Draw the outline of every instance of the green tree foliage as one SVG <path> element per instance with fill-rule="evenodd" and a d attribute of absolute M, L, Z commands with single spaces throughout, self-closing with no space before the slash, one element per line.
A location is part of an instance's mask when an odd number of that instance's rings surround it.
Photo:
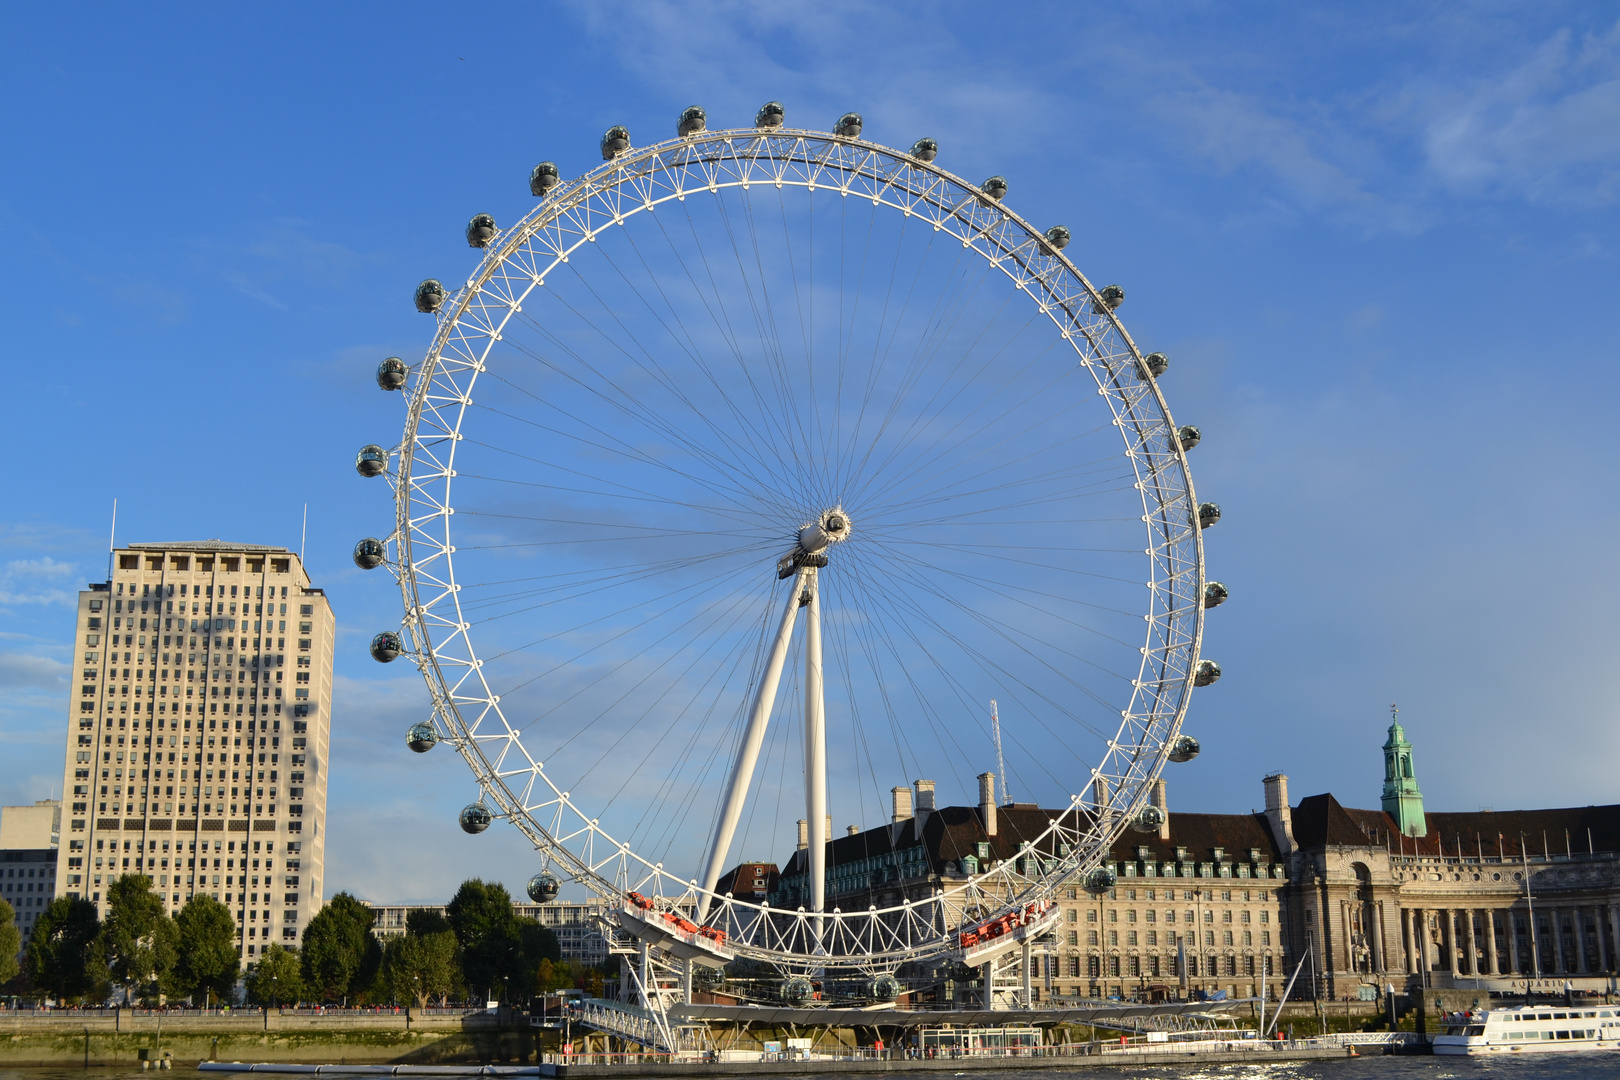
<path fill-rule="evenodd" d="M 111 979 L 133 991 L 152 988 L 170 972 L 176 962 L 178 930 L 173 920 L 169 918 L 159 897 L 151 891 L 152 878 L 142 875 L 126 875 L 113 881 L 108 891 L 108 916 L 102 926 L 98 942 L 99 955 Z"/>
<path fill-rule="evenodd" d="M 440 912 L 427 909 L 414 909 L 407 914 L 406 925 L 406 934 L 421 937 L 435 933 L 450 931 L 452 927 L 446 917 Z"/>
<path fill-rule="evenodd" d="M 178 934 L 178 959 L 168 981 L 173 993 L 192 997 L 200 1001 L 210 996 L 215 1000 L 228 999 L 238 974 L 239 964 L 233 919 L 227 907 L 205 894 L 195 894 L 175 917 Z"/>
<path fill-rule="evenodd" d="M 0 983 L 8 982 L 16 976 L 21 969 L 17 957 L 21 950 L 21 934 L 15 923 L 15 911 L 9 903 L 0 898 Z"/>
<path fill-rule="evenodd" d="M 90 962 L 101 928 L 96 905 L 88 900 L 63 897 L 53 901 L 36 921 L 24 959 L 25 968 L 33 985 L 58 1000 L 82 999 L 95 989 L 94 965 Z"/>
<path fill-rule="evenodd" d="M 472 879 L 464 882 L 446 909 L 446 916 L 461 948 L 463 976 L 469 995 L 488 993 L 494 998 L 505 994 L 508 1000 L 521 1000 L 534 992 L 539 965 L 542 959 L 560 960 L 560 949 L 554 934 L 534 920 L 515 916 L 510 895 L 501 884 Z"/>
<path fill-rule="evenodd" d="M 443 930 L 422 935 L 410 934 L 391 938 L 384 947 L 381 965 L 381 985 L 388 998 L 397 1002 L 410 1002 L 419 1007 L 424 1006 L 433 998 L 443 998 L 457 988 L 459 974 L 457 959 L 457 941 L 452 931 Z"/>
<path fill-rule="evenodd" d="M 356 996 L 369 985 L 370 979 L 361 980 L 369 956 L 377 945 L 370 932 L 374 913 L 346 891 L 335 895 L 310 921 L 303 934 L 302 973 L 307 996 L 329 1002 Z"/>
<path fill-rule="evenodd" d="M 250 1004 L 270 1007 L 295 1003 L 305 996 L 301 961 L 297 951 L 287 949 L 278 944 L 268 946 L 257 963 L 246 974 L 244 982 Z"/>

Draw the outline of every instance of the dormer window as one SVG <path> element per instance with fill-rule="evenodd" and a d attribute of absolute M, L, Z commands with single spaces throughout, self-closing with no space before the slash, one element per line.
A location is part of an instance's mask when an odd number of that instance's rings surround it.
<path fill-rule="evenodd" d="M 1178 862 L 1187 862 L 1188 849 L 1182 845 L 1175 847 L 1175 857 Z"/>
<path fill-rule="evenodd" d="M 1212 848 L 1213 854 L 1213 858 L 1215 862 L 1220 862 L 1224 860 L 1225 856 L 1225 851 L 1224 847 L 1217 846 Z"/>

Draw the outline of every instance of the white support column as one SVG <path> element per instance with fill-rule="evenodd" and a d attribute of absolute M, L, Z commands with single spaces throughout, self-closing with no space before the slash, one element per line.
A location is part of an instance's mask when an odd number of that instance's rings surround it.
<path fill-rule="evenodd" d="M 807 567 L 801 572 L 802 598 L 806 611 L 805 632 L 805 753 L 806 803 L 809 834 L 808 860 L 812 901 L 811 910 L 821 912 L 825 910 L 825 870 L 827 842 L 826 751 L 822 640 L 819 613 L 819 582 L 817 568 Z"/>
<path fill-rule="evenodd" d="M 711 902 L 707 892 L 712 892 L 720 877 L 749 788 L 774 703 L 799 606 L 799 596 L 810 570 L 801 567 L 788 597 L 781 621 L 758 688 L 750 717 L 734 763 L 701 882 L 706 893 L 699 896 L 698 922 L 704 922 Z"/>
<path fill-rule="evenodd" d="M 1032 997 L 1033 987 L 1031 965 L 1031 943 L 1027 938 L 1022 944 L 1022 960 L 1023 1004 L 1025 1008 L 1033 1008 Z"/>

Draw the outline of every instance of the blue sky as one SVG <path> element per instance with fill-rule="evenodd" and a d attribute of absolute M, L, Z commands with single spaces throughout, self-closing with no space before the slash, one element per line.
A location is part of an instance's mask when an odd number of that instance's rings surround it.
<path fill-rule="evenodd" d="M 1234 594 L 1210 619 L 1207 650 L 1227 674 L 1195 699 L 1188 723 L 1206 753 L 1170 774 L 1171 809 L 1242 811 L 1259 806 L 1261 773 L 1288 771 L 1296 796 L 1329 789 L 1351 805 L 1376 805 L 1388 703 L 1400 702 L 1428 803 L 1448 810 L 1614 801 L 1617 491 L 1605 436 L 1617 394 L 1616 207 L 1620 192 L 1620 26 L 1609 4 L 1075 5 L 793 5 L 281 5 L 263 16 L 217 6 L 14 11 L 0 47 L 0 251 L 11 317 L 6 348 L 12 457 L 0 530 L 0 720 L 10 751 L 0 790 L 6 802 L 44 797 L 60 782 L 73 592 L 104 572 L 109 508 L 117 496 L 121 541 L 215 536 L 296 547 L 306 502 L 310 571 L 330 592 L 340 632 L 327 885 L 379 900 L 433 899 L 473 872 L 521 885 L 532 861 L 510 834 L 464 839 L 452 819 L 472 788 L 450 755 L 408 756 L 398 734 L 423 706 L 414 674 L 370 662 L 363 642 L 397 617 L 392 590 L 347 561 L 354 539 L 387 530 L 388 505 L 349 465 L 359 444 L 397 440 L 399 407 L 369 381 L 380 356 L 420 357 L 432 326 L 409 305 L 421 277 L 459 278 L 472 264 L 460 230 L 474 211 L 509 221 L 530 210 L 525 175 L 543 157 L 573 176 L 595 164 L 600 133 L 615 122 L 662 139 L 684 105 L 703 104 L 714 127 L 746 124 L 768 98 L 811 127 L 858 109 L 868 138 L 898 146 L 932 134 L 953 172 L 1009 177 L 1009 203 L 1034 222 L 1068 224 L 1081 271 L 1129 291 L 1121 314 L 1136 340 L 1174 358 L 1165 386 L 1178 419 L 1203 427 L 1194 476 L 1226 514 L 1209 539 L 1209 568 Z"/>

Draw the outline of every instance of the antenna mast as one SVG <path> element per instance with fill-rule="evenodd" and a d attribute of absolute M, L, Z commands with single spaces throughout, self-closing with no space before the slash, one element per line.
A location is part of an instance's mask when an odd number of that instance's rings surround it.
<path fill-rule="evenodd" d="M 993 735 L 997 759 L 997 767 L 1002 793 L 1003 804 L 1011 803 L 1011 797 L 1007 785 L 996 699 L 991 699 L 991 704 Z"/>
<path fill-rule="evenodd" d="M 107 580 L 111 582 L 113 575 L 113 564 L 115 547 L 117 502 L 116 496 L 113 501 L 112 520 L 109 537 L 109 555 Z"/>

